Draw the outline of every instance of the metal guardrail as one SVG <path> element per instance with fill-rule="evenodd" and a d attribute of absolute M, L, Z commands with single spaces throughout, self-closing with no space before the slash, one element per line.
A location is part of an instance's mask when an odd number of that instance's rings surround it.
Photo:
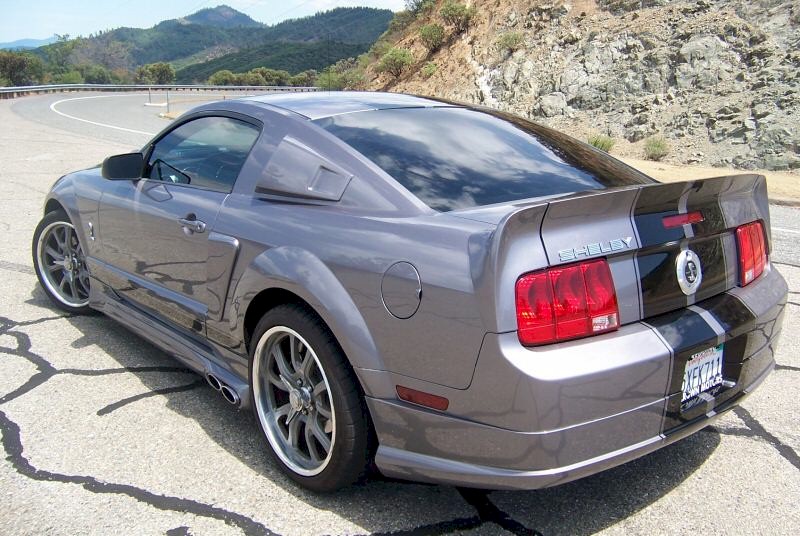
<path fill-rule="evenodd" d="M 112 92 L 137 91 L 224 91 L 261 91 L 284 92 L 307 92 L 321 90 L 317 87 L 269 86 L 223 86 L 201 85 L 182 85 L 178 84 L 166 85 L 145 85 L 141 84 L 123 85 L 93 84 L 62 84 L 60 85 L 22 86 L 12 87 L 0 87 L 0 99 L 8 99 L 31 94 L 86 91 L 108 91 Z"/>

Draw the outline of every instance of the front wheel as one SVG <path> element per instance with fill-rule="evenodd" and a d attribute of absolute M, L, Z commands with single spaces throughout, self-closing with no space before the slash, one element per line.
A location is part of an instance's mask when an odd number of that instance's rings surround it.
<path fill-rule="evenodd" d="M 59 308 L 70 313 L 77 314 L 89 313 L 89 275 L 85 262 L 85 254 L 73 224 L 63 210 L 56 210 L 46 214 L 35 230 L 32 243 L 32 256 L 37 277 L 49 299 Z"/>
<path fill-rule="evenodd" d="M 343 353 L 325 324 L 312 311 L 297 305 L 282 305 L 271 310 L 262 318 L 254 332 L 251 345 L 251 383 L 255 413 L 260 426 L 281 469 L 296 482 L 314 491 L 332 491 L 355 482 L 366 470 L 370 456 L 369 441 L 369 422 L 365 405 L 358 388 L 356 379 Z"/>

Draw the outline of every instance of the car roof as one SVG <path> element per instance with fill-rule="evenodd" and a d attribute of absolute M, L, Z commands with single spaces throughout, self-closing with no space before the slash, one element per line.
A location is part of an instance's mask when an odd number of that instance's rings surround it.
<path fill-rule="evenodd" d="M 342 91 L 307 91 L 305 92 L 273 93 L 244 98 L 243 100 L 270 105 L 294 112 L 312 120 L 348 113 L 387 109 L 431 107 L 453 107 L 453 104 L 433 99 L 397 93 Z"/>

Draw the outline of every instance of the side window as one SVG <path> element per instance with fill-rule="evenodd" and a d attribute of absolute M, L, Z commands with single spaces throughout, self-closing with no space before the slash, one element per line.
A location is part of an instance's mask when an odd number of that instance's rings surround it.
<path fill-rule="evenodd" d="M 149 158 L 149 179 L 201 187 L 229 193 L 259 133 L 259 128 L 242 121 L 226 117 L 202 117 L 183 124 L 170 132 L 156 143 Z"/>

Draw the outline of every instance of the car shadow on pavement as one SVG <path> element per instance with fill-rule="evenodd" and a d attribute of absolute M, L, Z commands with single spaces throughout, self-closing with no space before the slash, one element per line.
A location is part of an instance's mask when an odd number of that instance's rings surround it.
<path fill-rule="evenodd" d="M 684 481 L 709 457 L 720 443 L 719 434 L 714 431 L 697 434 L 630 463 L 578 481 L 547 489 L 532 491 L 485 491 L 401 482 L 373 475 L 364 482 L 330 495 L 319 495 L 304 491 L 281 473 L 267 452 L 267 447 L 250 412 L 236 410 L 195 374 L 175 374 L 174 387 L 165 387 L 164 377 L 153 372 L 181 372 L 181 364 L 111 319 L 99 315 L 67 317 L 67 321 L 80 333 L 79 338 L 64 342 L 76 351 L 96 345 L 152 392 L 137 395 L 97 409 L 100 416 L 153 395 L 165 397 L 167 409 L 197 423 L 210 440 L 221 447 L 238 462 L 294 497 L 319 510 L 329 511 L 373 534 L 435 534 L 465 530 L 492 524 L 516 534 L 591 534 L 620 521 L 658 500 Z M 179 438 L 171 439 L 170 454 L 180 463 L 182 449 L 187 456 L 199 456 L 197 446 L 182 444 Z M 51 307 L 37 284 L 28 303 L 43 307 Z M 270 511 L 279 506 L 265 505 L 259 522 L 269 530 Z M 221 489 L 238 489 L 243 483 L 225 481 L 225 472 L 219 475 Z M 262 478 L 254 478 L 245 484 L 265 485 Z M 327 527 L 317 526 L 319 533 L 331 533 Z M 305 514 L 300 510 L 296 515 L 301 520 Z M 146 493 L 157 494 L 157 489 Z"/>

